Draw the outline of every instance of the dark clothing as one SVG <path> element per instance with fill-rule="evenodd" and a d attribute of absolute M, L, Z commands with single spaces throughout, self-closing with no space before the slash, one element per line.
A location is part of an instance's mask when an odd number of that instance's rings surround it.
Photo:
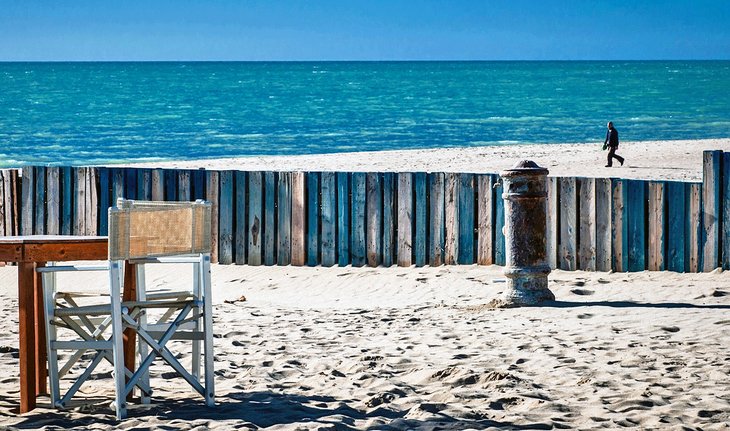
<path fill-rule="evenodd" d="M 607 158 L 607 166 L 610 167 L 612 166 L 612 158 L 614 158 L 620 162 L 622 166 L 624 162 L 624 158 L 620 156 L 615 154 L 615 152 L 617 149 L 618 145 L 615 146 L 611 145 L 610 147 L 609 145 L 609 150 Z"/>
<path fill-rule="evenodd" d="M 608 130 L 606 136 L 604 143 L 607 143 L 609 147 L 613 147 L 616 148 L 619 146 L 619 142 L 618 131 L 614 128 Z"/>
<path fill-rule="evenodd" d="M 607 167 L 612 167 L 612 159 L 614 158 L 617 160 L 623 165 L 625 159 L 615 153 L 619 145 L 619 141 L 618 132 L 615 128 L 608 129 L 604 143 L 608 145 L 609 150 L 607 158 Z"/>

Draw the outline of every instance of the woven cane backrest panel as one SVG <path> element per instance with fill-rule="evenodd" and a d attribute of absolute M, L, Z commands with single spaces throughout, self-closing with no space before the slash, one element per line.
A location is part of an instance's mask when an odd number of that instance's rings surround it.
<path fill-rule="evenodd" d="M 168 202 L 134 201 L 120 199 L 116 208 L 109 209 L 109 260 L 122 260 L 151 257 L 171 256 L 184 254 L 211 253 L 211 204 L 202 201 L 190 202 Z"/>

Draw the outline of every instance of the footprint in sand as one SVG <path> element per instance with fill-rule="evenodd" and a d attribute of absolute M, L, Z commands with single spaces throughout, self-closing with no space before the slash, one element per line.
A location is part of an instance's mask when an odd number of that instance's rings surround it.
<path fill-rule="evenodd" d="M 594 292 L 595 291 L 584 289 L 571 289 L 570 292 L 577 295 L 584 296 L 588 296 L 593 294 Z"/>
<path fill-rule="evenodd" d="M 594 314 L 588 313 L 578 314 L 577 317 L 579 319 L 588 319 L 594 316 L 592 315 Z"/>

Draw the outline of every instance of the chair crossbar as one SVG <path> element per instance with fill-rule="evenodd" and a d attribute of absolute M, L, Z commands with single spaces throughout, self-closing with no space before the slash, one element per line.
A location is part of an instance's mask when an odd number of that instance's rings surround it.
<path fill-rule="evenodd" d="M 71 272 L 99 271 L 108 271 L 108 265 L 94 265 L 84 266 L 66 265 L 61 266 L 50 266 L 40 267 L 36 268 L 36 272 L 41 273 Z"/>
<path fill-rule="evenodd" d="M 76 350 L 80 349 L 95 350 L 110 350 L 113 348 L 113 344 L 109 341 L 105 340 L 101 341 L 102 340 L 90 341 L 71 340 L 69 341 L 56 341 L 51 343 L 52 348 L 56 350 Z"/>
<path fill-rule="evenodd" d="M 131 259 L 129 263 L 138 264 L 156 264 L 179 263 L 197 263 L 199 260 L 199 256 L 196 254 L 192 254 L 190 255 L 171 256 L 163 257 L 165 256 L 155 257 L 141 258 Z"/>
<path fill-rule="evenodd" d="M 82 306 L 70 308 L 57 309 L 55 314 L 58 316 L 85 316 L 89 315 L 93 316 L 106 315 L 111 313 L 111 305 L 91 305 L 89 306 Z"/>

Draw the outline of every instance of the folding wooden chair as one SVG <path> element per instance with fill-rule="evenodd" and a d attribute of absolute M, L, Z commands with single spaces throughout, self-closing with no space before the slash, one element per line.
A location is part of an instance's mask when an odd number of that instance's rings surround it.
<path fill-rule="evenodd" d="M 149 402 L 151 391 L 149 383 L 149 367 L 155 359 L 160 358 L 169 365 L 199 393 L 204 396 L 207 405 L 214 406 L 213 334 L 210 271 L 210 204 L 202 201 L 190 202 L 144 202 L 119 199 L 116 208 L 109 209 L 109 265 L 104 267 L 52 266 L 37 269 L 43 273 L 50 388 L 53 406 L 63 408 L 84 382 L 89 379 L 97 365 L 105 359 L 113 364 L 116 415 L 120 420 L 126 416 L 126 396 L 136 387 L 140 389 L 142 402 Z M 109 272 L 109 292 L 105 302 L 82 303 L 89 296 L 56 292 L 56 274 L 62 271 L 105 270 Z M 159 292 L 149 292 L 145 283 L 145 265 L 160 263 L 184 263 L 193 265 L 191 289 Z M 134 371 L 125 368 L 121 334 L 126 327 L 137 332 L 139 365 Z M 124 260 L 136 264 L 137 296 L 134 301 L 121 301 Z M 190 372 L 184 368 L 167 345 L 173 339 L 192 340 L 192 364 Z M 86 366 L 61 398 L 60 380 L 85 358 Z M 75 351 L 59 370 L 59 350 Z M 201 355 L 204 363 L 202 385 L 200 371 Z M 66 337 L 58 338 L 62 329 Z M 86 356 L 87 350 L 95 353 Z"/>

